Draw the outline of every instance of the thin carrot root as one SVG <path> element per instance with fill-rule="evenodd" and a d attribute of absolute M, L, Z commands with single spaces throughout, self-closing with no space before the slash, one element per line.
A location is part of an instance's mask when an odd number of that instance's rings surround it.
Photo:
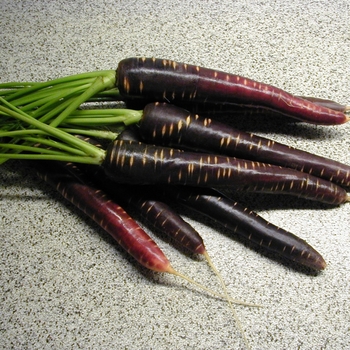
<path fill-rule="evenodd" d="M 207 251 L 206 250 L 203 254 L 205 257 L 209 265 L 214 272 L 218 278 L 222 287 L 228 303 L 238 328 L 242 336 L 244 341 L 247 348 L 247 349 L 251 349 L 247 339 L 243 328 L 239 318 L 232 304 L 229 296 L 228 293 L 226 285 L 221 275 L 213 263 Z"/>
<path fill-rule="evenodd" d="M 201 289 L 218 298 L 227 300 L 226 296 L 216 292 L 193 280 L 185 275 L 182 274 L 170 266 L 169 266 L 166 271 L 163 271 L 174 275 L 196 286 Z M 239 305 L 253 307 L 257 307 L 259 308 L 263 306 L 261 305 L 247 302 L 235 299 L 229 298 L 229 301 L 234 304 Z"/>
<path fill-rule="evenodd" d="M 227 292 L 227 289 L 225 285 L 221 276 L 213 264 L 208 254 L 204 253 L 205 256 L 210 266 L 218 277 L 221 283 L 224 290 L 224 296 L 208 288 L 186 276 L 173 269 L 170 264 L 166 272 L 170 273 L 181 278 L 207 292 L 213 295 L 221 298 L 227 300 L 235 320 L 237 326 L 242 336 L 247 349 L 251 349 L 247 339 L 241 323 L 237 314 L 232 304 L 234 304 L 255 307 L 261 307 L 261 305 L 254 304 L 230 298 Z"/>

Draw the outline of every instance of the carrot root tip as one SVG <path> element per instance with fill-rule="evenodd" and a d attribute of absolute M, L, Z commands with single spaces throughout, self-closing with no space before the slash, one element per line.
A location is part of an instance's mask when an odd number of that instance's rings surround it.
<path fill-rule="evenodd" d="M 213 290 L 212 290 L 197 282 L 177 271 L 171 266 L 168 266 L 167 270 L 162 272 L 166 272 L 174 275 L 196 286 L 200 289 L 205 291 L 214 296 L 227 301 L 227 297 Z M 261 305 L 247 302 L 235 299 L 229 298 L 229 300 L 228 301 L 234 304 L 239 305 L 253 307 L 261 308 L 263 306 Z"/>

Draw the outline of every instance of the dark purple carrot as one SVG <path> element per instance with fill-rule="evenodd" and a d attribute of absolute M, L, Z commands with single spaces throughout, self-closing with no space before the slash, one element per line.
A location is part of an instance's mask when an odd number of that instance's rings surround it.
<path fill-rule="evenodd" d="M 139 131 L 142 138 L 148 142 L 176 148 L 184 148 L 202 152 L 210 152 L 249 160 L 278 165 L 299 170 L 344 186 L 350 186 L 350 166 L 342 163 L 301 150 L 249 133 L 243 132 L 228 125 L 209 118 L 203 118 L 182 108 L 165 103 L 150 103 L 144 109 L 143 116 L 139 124 Z"/>
<path fill-rule="evenodd" d="M 181 186 L 163 186 L 162 189 L 167 196 L 171 196 L 183 204 L 209 217 L 221 225 L 229 229 L 235 234 L 239 235 L 258 245 L 283 257 L 310 268 L 317 270 L 321 270 L 326 267 L 326 263 L 319 253 L 305 241 L 291 233 L 268 222 L 259 215 L 231 199 L 212 189 L 202 188 L 185 188 Z"/>
<path fill-rule="evenodd" d="M 229 187 L 243 191 L 252 191 L 265 193 L 288 194 L 330 204 L 337 205 L 349 201 L 349 197 L 344 189 L 330 182 L 296 170 L 273 165 L 212 154 L 182 151 L 178 149 L 152 145 L 133 141 L 116 140 L 107 147 L 106 156 L 102 164 L 107 175 L 115 181 L 122 183 L 153 184 L 178 184 L 205 187 Z"/>
<path fill-rule="evenodd" d="M 228 103 L 254 105 L 278 111 L 283 114 L 296 119 L 311 123 L 329 125 L 346 123 L 349 119 L 343 112 L 337 111 L 321 106 L 302 98 L 294 96 L 279 88 L 240 76 L 206 68 L 163 59 L 134 57 L 120 61 L 117 70 L 117 86 L 122 96 L 126 98 L 143 98 L 147 100 L 179 103 L 187 101 L 193 103 L 201 102 L 220 103 Z"/>

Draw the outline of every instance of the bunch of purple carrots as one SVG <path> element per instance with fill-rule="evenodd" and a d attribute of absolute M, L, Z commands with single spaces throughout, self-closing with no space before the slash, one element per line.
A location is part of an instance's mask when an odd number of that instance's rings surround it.
<path fill-rule="evenodd" d="M 300 150 L 236 129 L 220 120 L 220 116 L 254 113 L 273 115 L 302 122 L 324 125 L 345 124 L 349 119 L 349 107 L 328 100 L 295 96 L 275 87 L 232 74 L 168 60 L 149 58 L 127 58 L 120 62 L 116 71 L 97 71 L 40 83 L 0 83 L 1 109 L 1 160 L 16 159 L 43 160 L 40 175 L 53 185 L 72 202 L 92 217 L 141 263 L 151 269 L 163 272 L 169 262 L 158 254 L 148 255 L 145 245 L 156 246 L 132 220 L 126 219 L 127 214 L 122 208 L 135 207 L 151 223 L 171 235 L 194 253 L 204 254 L 205 250 L 202 240 L 170 207 L 165 198 L 171 198 L 206 215 L 256 244 L 295 262 L 317 270 L 325 269 L 326 262 L 309 244 L 294 235 L 269 223 L 225 194 L 225 190 L 271 193 L 292 195 L 333 205 L 340 205 L 350 200 L 346 188 L 350 186 L 350 166 Z M 139 109 L 109 107 L 121 101 L 127 106 L 138 105 Z M 118 203 L 114 211 L 120 213 L 117 218 L 112 217 L 110 203 Z M 91 200 L 82 196 L 83 188 L 90 189 Z M 132 241 L 140 242 L 137 234 L 143 234 L 143 243 L 137 248 Z M 53 160 L 60 171 L 52 172 Z M 75 171 L 68 167 L 68 163 L 75 164 Z M 152 191 L 152 186 L 157 186 L 160 190 Z M 126 227 L 126 222 L 133 222 L 131 227 Z"/>
<path fill-rule="evenodd" d="M 347 190 L 350 186 L 350 166 L 239 130 L 219 119 L 223 114 L 225 118 L 246 115 L 273 116 L 281 120 L 326 125 L 339 125 L 349 121 L 349 107 L 325 99 L 295 96 L 276 87 L 239 76 L 192 65 L 154 58 L 128 58 L 121 61 L 116 70 L 99 71 L 61 78 L 45 82 L 17 82 L 0 84 L 0 162 L 19 158 L 34 163 L 39 176 L 53 186 L 67 199 L 93 219 L 141 264 L 151 270 L 183 276 L 172 268 L 169 261 L 156 244 L 128 213 L 136 209 L 151 225 L 168 235 L 192 253 L 201 254 L 211 263 L 203 241 L 199 234 L 172 209 L 171 204 L 175 201 L 203 214 L 258 246 L 282 256 L 292 263 L 314 270 L 323 270 L 327 264 L 318 252 L 306 242 L 295 235 L 270 223 L 232 198 L 232 193 L 255 192 L 296 196 L 334 206 L 342 205 L 350 200 Z"/>

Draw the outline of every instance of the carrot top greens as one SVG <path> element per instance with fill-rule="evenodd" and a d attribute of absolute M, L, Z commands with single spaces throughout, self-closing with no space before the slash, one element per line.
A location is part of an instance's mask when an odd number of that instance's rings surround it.
<path fill-rule="evenodd" d="M 106 70 L 74 75 L 43 82 L 6 83 L 0 84 L 0 142 L 0 164 L 9 159 L 39 159 L 69 161 L 96 164 L 100 164 L 104 158 L 104 151 L 73 136 L 70 134 L 77 134 L 98 137 L 113 140 L 126 125 L 132 124 L 140 120 L 143 112 L 120 108 L 108 109 L 95 109 L 83 110 L 78 107 L 87 101 L 97 101 L 103 97 L 104 101 L 118 96 L 118 90 L 114 88 L 116 79 L 114 70 Z"/>

